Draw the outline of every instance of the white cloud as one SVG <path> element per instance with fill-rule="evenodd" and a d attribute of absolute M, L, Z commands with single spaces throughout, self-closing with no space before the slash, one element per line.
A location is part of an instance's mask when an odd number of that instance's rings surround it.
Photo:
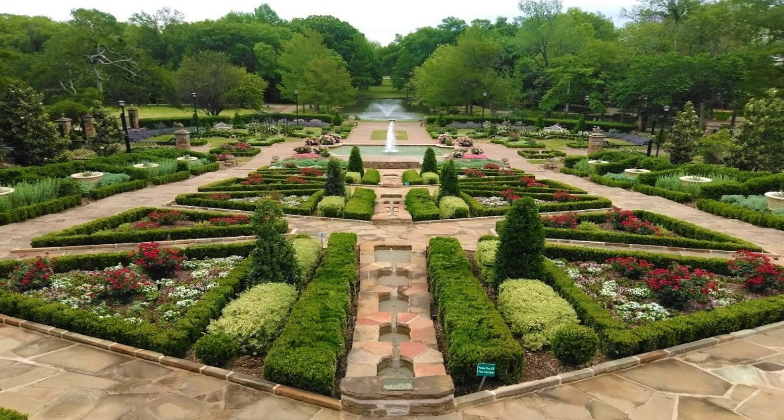
<path fill-rule="evenodd" d="M 406 34 L 420 27 L 438 25 L 443 18 L 452 16 L 466 20 L 487 19 L 494 21 L 497 16 L 512 18 L 519 15 L 516 0 L 457 1 L 453 0 L 401 0 L 385 2 L 362 0 L 266 0 L 273 9 L 283 18 L 289 20 L 296 17 L 305 17 L 309 15 L 331 15 L 348 22 L 365 34 L 369 39 L 385 45 L 392 41 L 396 33 Z M 217 2 L 189 0 L 136 0 L 111 2 L 83 0 L 34 0 L 28 1 L 0 0 L 0 9 L 2 13 L 29 15 L 45 15 L 57 20 L 68 20 L 71 8 L 95 8 L 112 14 L 122 21 L 127 20 L 132 13 L 140 11 L 152 12 L 165 6 L 182 11 L 189 22 L 207 19 L 217 19 L 232 10 L 250 12 L 265 0 L 237 0 Z M 577 0 L 564 0 L 564 7 L 579 7 L 587 11 L 600 12 L 617 21 L 621 7 L 630 7 L 634 0 L 598 0 L 587 5 Z"/>

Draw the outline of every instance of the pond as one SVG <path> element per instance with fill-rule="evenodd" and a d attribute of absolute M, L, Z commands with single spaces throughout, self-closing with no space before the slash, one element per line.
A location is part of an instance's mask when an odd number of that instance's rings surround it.
<path fill-rule="evenodd" d="M 344 108 L 342 112 L 354 115 L 360 120 L 368 121 L 379 120 L 388 120 L 393 119 L 397 121 L 418 121 L 428 114 L 428 108 L 424 106 L 414 105 L 408 102 L 404 99 L 383 99 L 359 98 L 356 104 L 352 106 Z"/>

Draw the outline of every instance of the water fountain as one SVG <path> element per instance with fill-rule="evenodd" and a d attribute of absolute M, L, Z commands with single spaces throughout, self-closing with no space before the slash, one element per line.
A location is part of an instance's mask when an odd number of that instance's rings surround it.
<path fill-rule="evenodd" d="M 384 151 L 386 153 L 397 153 L 398 151 L 396 148 L 396 141 L 394 127 L 394 120 L 390 120 L 390 123 L 387 131 L 386 144 Z"/>
<path fill-rule="evenodd" d="M 393 119 L 400 121 L 419 121 L 426 115 L 427 109 L 423 107 L 412 105 L 401 99 L 370 99 L 364 100 L 360 99 L 355 106 L 346 108 L 345 111 L 356 115 L 360 120 L 367 121 L 377 121 Z"/>

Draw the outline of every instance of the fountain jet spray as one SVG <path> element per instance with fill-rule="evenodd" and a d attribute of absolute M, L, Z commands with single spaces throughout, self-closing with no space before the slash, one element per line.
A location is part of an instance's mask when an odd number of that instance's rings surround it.
<path fill-rule="evenodd" d="M 390 120 L 389 128 L 388 128 L 386 140 L 386 145 L 384 151 L 386 153 L 397 153 L 398 151 L 396 148 L 396 142 L 394 124 L 394 120 Z"/>

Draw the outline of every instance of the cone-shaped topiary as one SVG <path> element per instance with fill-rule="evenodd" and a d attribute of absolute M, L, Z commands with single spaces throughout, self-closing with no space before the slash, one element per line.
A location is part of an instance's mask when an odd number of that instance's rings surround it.
<path fill-rule="evenodd" d="M 444 165 L 441 172 L 439 194 L 436 202 L 440 202 L 441 198 L 448 196 L 459 196 L 460 193 L 457 170 L 452 160 L 448 160 Z"/>
<path fill-rule="evenodd" d="M 538 131 L 540 131 L 544 129 L 545 127 L 544 119 L 541 117 L 540 117 L 536 120 L 535 125 L 535 129 Z"/>
<path fill-rule="evenodd" d="M 345 196 L 345 182 L 339 159 L 332 158 L 329 162 L 327 168 L 325 188 L 325 196 Z"/>
<path fill-rule="evenodd" d="M 299 281 L 299 275 L 301 271 L 297 262 L 293 246 L 280 231 L 279 226 L 283 217 L 283 210 L 278 202 L 266 199 L 258 203 L 252 219 L 252 225 L 257 238 L 255 249 L 251 253 L 253 264 L 249 273 L 245 280 L 246 288 L 262 283 L 275 282 L 292 284 L 296 285 Z"/>
<path fill-rule="evenodd" d="M 428 147 L 424 155 L 421 168 L 420 175 L 426 172 L 430 172 L 437 173 L 438 169 L 437 162 L 434 150 L 430 147 Z"/>
<path fill-rule="evenodd" d="M 581 114 L 579 117 L 577 122 L 573 128 L 571 132 L 574 133 L 578 133 L 586 130 L 586 124 L 585 115 Z"/>
<path fill-rule="evenodd" d="M 338 127 L 342 125 L 343 123 L 342 117 L 341 117 L 339 113 L 336 112 L 333 117 L 331 123 L 334 127 Z"/>
<path fill-rule="evenodd" d="M 349 157 L 347 169 L 348 172 L 356 172 L 360 173 L 360 176 L 364 176 L 364 170 L 363 163 L 359 148 L 357 146 L 353 146 Z"/>
<path fill-rule="evenodd" d="M 542 278 L 544 258 L 542 253 L 545 241 L 543 226 L 536 203 L 528 196 L 514 201 L 510 209 L 505 216 L 505 223 L 502 229 L 498 232 L 500 239 L 495 261 L 496 274 L 494 284 L 497 288 L 506 280 L 521 278 L 537 279 Z"/>
<path fill-rule="evenodd" d="M 684 104 L 682 111 L 677 114 L 668 143 L 664 145 L 670 156 L 670 161 L 674 164 L 682 164 L 691 162 L 696 152 L 697 142 L 702 134 L 699 124 L 699 119 L 691 102 L 689 101 Z"/>

